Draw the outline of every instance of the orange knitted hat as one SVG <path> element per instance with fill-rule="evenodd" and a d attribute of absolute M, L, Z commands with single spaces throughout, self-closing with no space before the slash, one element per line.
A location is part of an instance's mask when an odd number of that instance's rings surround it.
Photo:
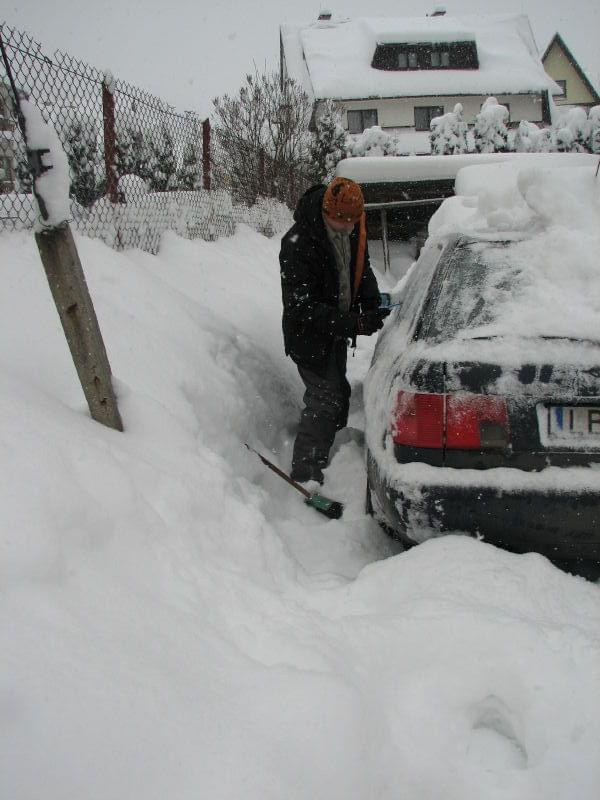
<path fill-rule="evenodd" d="M 328 219 L 357 223 L 364 212 L 364 200 L 360 186 L 352 180 L 342 177 L 335 177 L 327 187 L 323 199 L 322 205 L 324 214 Z"/>

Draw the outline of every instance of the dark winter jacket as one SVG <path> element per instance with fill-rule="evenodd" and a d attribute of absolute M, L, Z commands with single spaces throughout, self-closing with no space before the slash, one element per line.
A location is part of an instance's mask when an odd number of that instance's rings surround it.
<path fill-rule="evenodd" d="M 298 364 L 317 372 L 325 366 L 336 339 L 343 338 L 348 327 L 348 315 L 338 309 L 339 281 L 334 252 L 326 230 L 322 215 L 322 201 L 326 186 L 319 185 L 309 189 L 300 200 L 294 216 L 295 223 L 282 239 L 280 256 L 283 308 L 283 329 L 285 352 Z M 363 273 L 356 295 L 352 297 L 350 312 L 377 308 L 379 304 L 378 286 L 369 262 L 368 250 L 366 248 Z M 351 249 L 351 283 L 353 288 L 358 242 L 358 224 L 350 235 Z"/>

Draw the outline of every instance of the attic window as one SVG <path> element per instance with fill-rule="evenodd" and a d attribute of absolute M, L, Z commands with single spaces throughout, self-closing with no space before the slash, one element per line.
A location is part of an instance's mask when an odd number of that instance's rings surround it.
<path fill-rule="evenodd" d="M 477 50 L 475 40 L 438 43 L 432 42 L 385 44 L 377 44 L 372 63 L 372 68 L 391 71 L 400 70 L 453 69 L 479 69 Z"/>
<path fill-rule="evenodd" d="M 441 50 L 433 49 L 430 54 L 430 63 L 432 68 L 441 68 L 450 66 L 450 54 L 448 50 Z"/>

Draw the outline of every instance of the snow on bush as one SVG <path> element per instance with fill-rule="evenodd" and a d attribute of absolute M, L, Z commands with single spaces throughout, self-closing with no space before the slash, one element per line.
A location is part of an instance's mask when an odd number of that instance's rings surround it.
<path fill-rule="evenodd" d="M 538 152 L 538 144 L 541 132 L 540 128 L 537 125 L 526 120 L 522 120 L 519 124 L 518 130 L 514 138 L 513 148 L 517 152 Z"/>
<path fill-rule="evenodd" d="M 463 119 L 463 104 L 457 103 L 452 111 L 433 119 L 430 124 L 430 134 L 431 152 L 435 155 L 455 155 L 467 152 L 467 125 Z"/>
<path fill-rule="evenodd" d="M 124 203 L 134 203 L 148 194 L 148 187 L 146 181 L 138 175 L 134 174 L 125 174 L 120 177 L 118 181 L 118 192 Z"/>
<path fill-rule="evenodd" d="M 480 112 L 476 115 L 473 132 L 476 151 L 486 153 L 506 151 L 508 131 L 506 124 L 509 118 L 508 108 L 499 104 L 495 97 L 488 97 L 483 104 Z"/>
<path fill-rule="evenodd" d="M 589 149 L 591 153 L 596 153 L 600 154 L 600 105 L 592 108 L 589 112 Z"/>
<path fill-rule="evenodd" d="M 362 157 L 366 156 L 375 157 L 401 155 L 399 143 L 397 139 L 391 135 L 384 132 L 380 126 L 372 126 L 359 135 L 355 138 L 349 141 L 347 157 Z"/>
<path fill-rule="evenodd" d="M 578 107 L 569 110 L 564 116 L 562 116 L 556 126 L 556 132 L 557 150 L 560 152 L 586 152 L 589 148 L 589 135 L 590 127 L 586 112 L 583 108 Z"/>
<path fill-rule="evenodd" d="M 253 206 L 235 206 L 236 221 L 247 224 L 256 231 L 270 238 L 283 235 L 293 224 L 293 214 L 287 206 L 274 198 L 259 198 Z"/>

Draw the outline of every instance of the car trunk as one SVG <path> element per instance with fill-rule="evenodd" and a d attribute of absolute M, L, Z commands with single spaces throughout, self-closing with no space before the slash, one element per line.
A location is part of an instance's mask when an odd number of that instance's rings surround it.
<path fill-rule="evenodd" d="M 506 441 L 491 442 L 491 446 L 479 450 L 444 447 L 443 464 L 448 467 L 481 469 L 504 466 L 528 470 L 537 470 L 550 466 L 582 466 L 600 462 L 600 368 L 562 363 L 525 364 L 511 369 L 502 368 L 495 364 L 462 361 L 444 363 L 444 392 L 447 396 L 480 395 L 504 398 L 506 405 L 508 435 Z"/>

